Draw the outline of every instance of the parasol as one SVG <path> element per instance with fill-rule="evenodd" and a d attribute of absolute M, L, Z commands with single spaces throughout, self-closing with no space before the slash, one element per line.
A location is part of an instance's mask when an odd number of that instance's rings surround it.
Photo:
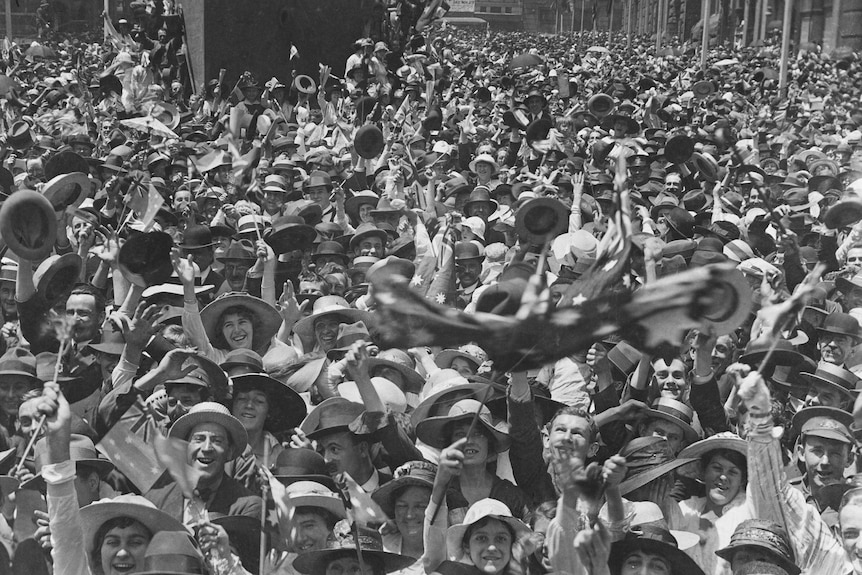
<path fill-rule="evenodd" d="M 54 50 L 46 46 L 39 44 L 34 44 L 27 48 L 25 52 L 25 56 L 33 57 L 37 57 L 45 59 L 56 59 L 57 56 Z"/>
<path fill-rule="evenodd" d="M 508 64 L 509 69 L 515 70 L 514 69 L 531 67 L 540 65 L 544 63 L 544 60 L 536 54 L 526 53 L 515 57 Z"/>
<path fill-rule="evenodd" d="M 150 116 L 128 118 L 120 121 L 122 125 L 150 134 L 153 134 L 167 138 L 179 139 L 179 136 L 159 120 Z"/>
<path fill-rule="evenodd" d="M 739 60 L 736 58 L 726 58 L 715 62 L 714 66 L 720 67 L 732 65 L 739 64 Z"/>

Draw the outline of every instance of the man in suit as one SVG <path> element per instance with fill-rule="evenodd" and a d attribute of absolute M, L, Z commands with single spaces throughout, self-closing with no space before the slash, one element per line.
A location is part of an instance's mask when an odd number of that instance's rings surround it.
<path fill-rule="evenodd" d="M 225 475 L 225 465 L 243 452 L 248 440 L 243 426 L 223 405 L 213 402 L 201 402 L 176 421 L 169 431 L 169 437 L 181 439 L 188 442 L 185 463 L 200 475 L 191 500 L 184 495 L 180 486 L 166 473 L 144 496 L 158 507 L 187 525 L 191 525 L 201 520 L 204 511 L 220 513 L 226 515 L 241 515 L 256 518 L 260 517 L 262 500 L 239 482 Z"/>

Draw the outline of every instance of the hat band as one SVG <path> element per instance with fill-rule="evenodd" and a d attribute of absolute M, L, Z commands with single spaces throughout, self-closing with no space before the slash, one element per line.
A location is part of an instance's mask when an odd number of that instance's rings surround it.
<path fill-rule="evenodd" d="M 77 447 L 72 446 L 70 450 L 71 461 L 94 460 L 101 459 L 96 451 L 93 449 Z"/>
<path fill-rule="evenodd" d="M 656 412 L 657 411 L 677 418 L 682 420 L 688 424 L 690 424 L 692 420 L 692 414 L 682 411 L 676 409 L 668 406 L 660 405 L 655 408 Z"/>
<path fill-rule="evenodd" d="M 786 541 L 778 535 L 772 532 L 761 529 L 746 529 L 733 534 L 731 542 L 731 546 L 744 545 L 752 545 L 765 546 L 785 557 L 790 557 L 789 549 Z"/>
<path fill-rule="evenodd" d="M 204 571 L 201 562 L 196 558 L 185 555 L 177 554 L 159 554 L 145 557 L 144 566 L 144 571 L 160 571 L 180 573 L 186 573 L 194 575 L 203 575 Z"/>

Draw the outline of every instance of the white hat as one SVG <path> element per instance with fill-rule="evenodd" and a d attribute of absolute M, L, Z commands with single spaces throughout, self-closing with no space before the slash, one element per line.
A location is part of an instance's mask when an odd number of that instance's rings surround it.
<path fill-rule="evenodd" d="M 467 218 L 463 221 L 463 224 L 470 228 L 473 234 L 477 236 L 483 240 L 485 239 L 485 229 L 486 227 L 484 221 L 480 218 L 476 216 L 471 217 Z"/>

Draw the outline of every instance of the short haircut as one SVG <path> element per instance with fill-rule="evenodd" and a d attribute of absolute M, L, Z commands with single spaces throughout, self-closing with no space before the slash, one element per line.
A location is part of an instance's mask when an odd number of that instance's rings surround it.
<path fill-rule="evenodd" d="M 79 284 L 74 287 L 70 293 L 69 297 L 76 295 L 89 295 L 93 297 L 95 301 L 95 312 L 101 316 L 105 313 L 106 303 L 104 295 L 97 289 L 91 286 L 83 284 Z"/>
<path fill-rule="evenodd" d="M 598 431 L 593 418 L 583 407 L 575 406 L 564 406 L 558 410 L 548 422 L 545 428 L 548 433 L 549 433 L 556 419 L 561 416 L 567 415 L 579 417 L 584 419 L 589 423 L 590 435 L 589 440 L 591 443 L 597 440 Z"/>
<path fill-rule="evenodd" d="M 315 515 L 321 518 L 324 522 L 329 530 L 333 529 L 340 519 L 340 518 L 325 508 L 313 506 L 298 506 L 295 511 L 295 515 Z"/>

